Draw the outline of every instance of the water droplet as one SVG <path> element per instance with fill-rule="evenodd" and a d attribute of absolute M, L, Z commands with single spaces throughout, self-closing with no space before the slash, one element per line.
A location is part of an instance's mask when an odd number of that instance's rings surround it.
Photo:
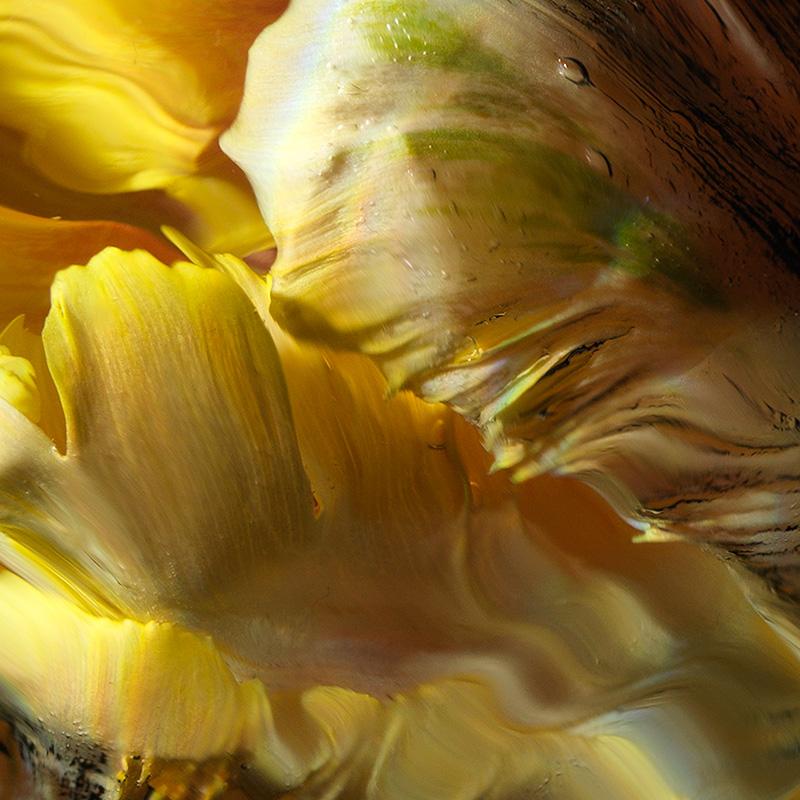
<path fill-rule="evenodd" d="M 591 84 L 588 72 L 583 63 L 576 59 L 569 57 L 560 57 L 558 60 L 558 71 L 561 76 L 576 85 L 586 85 Z"/>
<path fill-rule="evenodd" d="M 590 166 L 598 171 L 605 173 L 610 177 L 613 176 L 613 168 L 611 163 L 607 156 L 602 152 L 593 148 L 586 148 L 585 153 L 585 159 Z"/>
<path fill-rule="evenodd" d="M 482 349 L 475 338 L 472 336 L 466 336 L 466 351 L 463 358 L 464 362 L 468 363 L 480 358 L 483 353 Z"/>

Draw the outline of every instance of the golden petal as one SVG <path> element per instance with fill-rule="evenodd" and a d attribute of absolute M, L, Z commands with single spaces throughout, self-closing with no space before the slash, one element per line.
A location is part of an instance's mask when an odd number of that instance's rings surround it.
<path fill-rule="evenodd" d="M 0 398 L 18 410 L 34 423 L 38 423 L 41 415 L 41 403 L 39 394 L 36 384 L 36 371 L 29 360 L 21 356 L 15 351 L 10 350 L 6 343 L 10 333 L 8 329 L 0 333 Z"/>
<path fill-rule="evenodd" d="M 20 316 L 14 319 L 0 334 L 0 346 L 4 346 L 13 356 L 24 359 L 31 367 L 32 389 L 36 395 L 37 414 L 33 415 L 25 414 L 42 429 L 62 453 L 66 447 L 66 436 L 64 416 L 58 394 L 47 366 L 43 343 L 40 335 L 29 330 L 25 324 L 25 318 Z"/>
<path fill-rule="evenodd" d="M 110 793 L 151 788 L 170 797 L 227 785 L 257 797 L 296 789 L 301 795 L 324 791 L 374 798 L 512 796 L 549 786 L 561 797 L 656 797 L 777 797 L 798 781 L 797 764 L 784 756 L 799 733 L 794 708 L 800 693 L 797 657 L 759 616 L 724 563 L 684 543 L 633 546 L 629 529 L 575 482 L 538 478 L 513 492 L 504 475 L 485 477 L 475 434 L 448 410 L 402 393 L 387 399 L 381 377 L 362 357 L 330 354 L 276 334 L 289 392 L 268 333 L 267 284 L 231 256 L 212 258 L 180 242 L 200 264 L 167 268 L 147 254 L 111 250 L 58 276 L 44 341 L 68 420 L 67 456 L 58 456 L 47 437 L 7 403 L 0 403 L 0 482 L 6 563 L 31 579 L 68 595 L 71 603 L 0 572 L 0 636 L 13 655 L 0 663 L 0 703 L 32 745 L 43 782 L 53 777 L 72 787 L 80 776 L 63 768 L 74 756 L 107 763 L 80 773 Z M 153 613 L 213 634 L 215 642 L 167 623 L 125 620 Z M 315 523 L 290 416 L 320 505 Z M 65 738 L 83 732 L 84 750 Z"/>
<path fill-rule="evenodd" d="M 254 36 L 281 13 L 286 1 L 174 3 L 167 8 L 148 0 L 135 2 L 76 0 L 54 5 L 4 0 L 0 69 L 6 77 L 0 90 L 0 126 L 22 137 L 24 159 L 50 180 L 73 191 L 108 194 L 164 188 L 174 198 L 187 203 L 192 217 L 187 232 L 212 245 L 221 235 L 236 239 L 230 219 L 217 220 L 208 210 L 209 204 L 226 215 L 225 198 L 238 204 L 243 215 L 241 240 L 236 240 L 238 251 L 247 252 L 256 228 L 259 244 L 269 240 L 249 191 L 239 175 L 221 177 L 216 137 L 232 119 L 239 101 L 247 49 Z"/>
<path fill-rule="evenodd" d="M 2 629 L 6 652 L 0 668 L 3 713 L 14 715 L 17 735 L 26 735 L 29 765 L 41 792 L 58 783 L 76 790 L 80 784 L 102 788 L 108 797 L 119 797 L 119 773 L 133 772 L 133 766 L 152 768 L 154 762 L 193 762 L 196 767 L 215 757 L 223 768 L 233 758 L 252 758 L 255 743 L 266 753 L 259 764 L 262 778 L 279 784 L 293 777 L 292 753 L 276 736 L 270 706 L 262 685 L 236 682 L 211 640 L 164 623 L 141 623 L 90 616 L 63 600 L 38 591 L 7 571 L 0 575 L 0 606 L 3 616 Z M 162 782 L 167 769 L 159 768 Z"/>
<path fill-rule="evenodd" d="M 84 263 L 107 246 L 116 246 L 124 249 L 145 248 L 164 261 L 174 260 L 178 254 L 162 239 L 142 229 L 111 221 L 72 221 L 44 218 L 0 206 L 0 325 L 6 325 L 19 315 L 24 315 L 29 324 L 39 327 L 43 321 L 50 304 L 50 286 L 57 271 L 76 263 Z"/>
<path fill-rule="evenodd" d="M 275 342 L 287 384 L 292 412 L 304 465 L 314 491 L 319 521 L 317 539 L 326 538 L 344 562 L 362 562 L 365 569 L 386 569 L 378 561 L 392 559 L 391 569 L 402 569 L 401 558 L 414 557 L 419 540 L 434 541 L 468 506 L 468 476 L 458 448 L 477 438 L 450 409 L 441 404 L 425 403 L 408 391 L 390 395 L 378 369 L 365 357 L 299 343 L 280 329 L 270 315 L 268 282 L 261 279 L 242 261 L 229 255 L 210 256 L 175 231 L 165 231 L 172 241 L 199 265 L 216 268 L 230 275 L 249 297 Z M 483 461 L 473 477 L 486 495 L 490 482 Z M 508 485 L 503 481 L 501 501 L 508 498 Z"/>
<path fill-rule="evenodd" d="M 185 264 L 169 269 L 146 252 L 107 249 L 88 263 L 59 273 L 53 286 L 53 305 L 44 328 L 44 349 L 66 415 L 67 451 L 62 458 L 40 432 L 27 428 L 7 410 L 3 439 L 5 526 L 12 541 L 38 555 L 38 563 L 54 562 L 80 585 L 82 574 L 92 574 L 106 588 L 100 593 L 141 614 L 225 608 L 309 537 L 313 498 L 301 465 L 279 362 L 273 345 L 252 307 L 233 281 L 218 272 Z"/>
<path fill-rule="evenodd" d="M 8 653 L 0 664 L 0 708 L 13 718 L 13 734 L 24 742 L 37 789 L 45 796 L 53 787 L 102 789 L 111 800 L 156 790 L 170 800 L 238 787 L 254 798 L 295 791 L 300 796 L 357 796 L 369 799 L 516 797 L 538 789 L 568 800 L 596 797 L 666 800 L 717 796 L 732 800 L 783 796 L 797 779 L 795 766 L 787 755 L 797 724 L 787 705 L 798 692 L 798 680 L 768 637 L 738 648 L 720 660 L 717 639 L 696 661 L 679 657 L 651 682 L 640 683 L 621 704 L 569 726 L 532 725 L 517 719 L 518 709 L 505 708 L 477 673 L 440 678 L 382 699 L 328 685 L 275 694 L 257 680 L 238 681 L 211 639 L 165 623 L 138 623 L 89 615 L 7 573 L 0 573 L 0 630 Z M 452 661 L 466 671 L 469 660 Z"/>

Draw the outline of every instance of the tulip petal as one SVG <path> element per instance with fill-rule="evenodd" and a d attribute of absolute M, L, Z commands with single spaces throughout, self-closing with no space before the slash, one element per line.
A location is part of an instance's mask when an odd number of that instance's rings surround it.
<path fill-rule="evenodd" d="M 615 15 L 603 4 L 570 2 L 552 13 L 539 4 L 451 0 L 423 2 L 298 0 L 253 46 L 241 114 L 221 144 L 249 175 L 276 243 L 272 313 L 293 335 L 368 354 L 375 359 L 394 388 L 409 388 L 429 401 L 446 402 L 479 427 L 499 469 L 511 469 L 519 482 L 546 471 L 576 475 L 594 485 L 650 538 L 681 535 L 720 545 L 741 558 L 785 595 L 800 597 L 800 559 L 792 544 L 799 528 L 800 440 L 800 328 L 797 323 L 796 226 L 787 151 L 796 154 L 791 117 L 777 92 L 757 92 L 775 138 L 768 140 L 744 108 L 739 83 L 719 82 L 719 98 L 696 75 L 724 71 L 703 35 L 718 36 L 719 20 L 689 3 L 641 15 L 631 3 Z M 720 58 L 755 93 L 772 67 L 753 57 L 751 38 L 727 37 Z M 780 35 L 738 2 L 727 11 L 739 30 L 757 30 L 781 65 Z M 653 95 L 670 99 L 684 126 L 661 124 Z M 735 163 L 751 189 L 743 201 L 740 180 L 721 170 L 720 163 Z M 692 139 L 683 160 L 688 126 L 709 135 Z M 706 129 L 710 105 L 717 128 Z"/>
<path fill-rule="evenodd" d="M 50 304 L 50 286 L 57 271 L 75 263 L 84 263 L 107 246 L 116 246 L 124 249 L 145 248 L 163 261 L 172 261 L 179 254 L 160 238 L 145 230 L 110 221 L 72 221 L 42 218 L 0 206 L 0 325 L 6 325 L 23 313 L 31 326 L 41 326 Z"/>
<path fill-rule="evenodd" d="M 22 136 L 24 159 L 48 179 L 73 191 L 109 194 L 161 188 L 188 206 L 192 219 L 186 231 L 211 246 L 222 236 L 235 241 L 237 252 L 248 252 L 255 234 L 260 244 L 270 239 L 259 218 L 249 190 L 239 176 L 219 176 L 225 168 L 215 142 L 220 131 L 230 122 L 238 105 L 247 49 L 254 36 L 281 13 L 286 1 L 173 3 L 167 7 L 145 0 L 135 2 L 76 0 L 57 4 L 5 0 L 0 7 L 2 39 L 0 47 L 0 70 L 6 77 L 0 90 L 0 126 Z M 222 198 L 239 206 L 238 221 Z M 242 224 L 241 239 L 236 240 L 236 224 Z M 218 220 L 209 205 L 228 218 Z"/>
<path fill-rule="evenodd" d="M 209 250 L 231 252 L 242 256 L 274 246 L 274 241 L 265 226 L 249 187 L 241 175 L 228 163 L 229 169 L 208 169 L 199 174 L 178 178 L 171 182 L 168 188 L 168 196 L 190 212 L 181 224 L 186 233 Z"/>
<path fill-rule="evenodd" d="M 545 672 L 558 659 L 565 681 L 580 696 L 587 666 L 574 658 L 575 619 L 570 618 L 555 638 L 540 626 L 544 619 L 533 612 L 535 590 L 522 586 L 537 585 L 545 606 L 551 593 L 583 598 L 587 606 L 603 606 L 602 617 L 614 621 L 595 642 L 595 647 L 615 649 L 623 630 L 637 625 L 641 611 L 637 600 L 595 576 L 574 581 L 543 576 L 566 569 L 558 554 L 531 543 L 506 475 L 487 476 L 489 462 L 474 430 L 444 405 L 425 403 L 407 391 L 388 396 L 384 378 L 364 356 L 332 352 L 297 342 L 280 330 L 269 315 L 267 283 L 230 255 L 210 257 L 171 231 L 172 240 L 197 263 L 229 273 L 245 289 L 272 334 L 281 359 L 301 452 L 318 507 L 313 544 L 289 575 L 261 589 L 259 599 L 252 599 L 253 617 L 212 621 L 214 636 L 246 655 L 248 663 L 294 661 L 294 680 L 342 683 L 367 692 L 403 684 L 412 675 L 427 678 L 437 654 L 481 648 L 498 634 L 499 620 L 506 619 L 505 635 Z M 670 644 L 656 633 L 627 659 L 620 658 L 619 668 L 630 676 L 664 655 Z M 481 565 L 501 563 L 498 538 L 531 570 L 514 576 L 503 569 L 484 571 Z M 271 684 L 287 678 L 280 670 L 262 673 Z M 528 596 L 520 609 L 513 597 Z M 259 620 L 258 602 L 269 614 Z"/>
<path fill-rule="evenodd" d="M 236 108 L 247 43 L 243 30 L 253 36 L 280 13 L 282 3 L 225 4 L 208 2 L 184 8 L 174 4 L 167 10 L 158 3 L 73 0 L 57 5 L 4 0 L 4 45 L 0 50 L 0 62 L 8 79 L 3 83 L 2 125 L 25 133 L 28 157 L 49 177 L 69 188 L 103 192 L 116 192 L 164 185 L 165 179 L 193 172 L 194 161 L 214 139 L 218 126 L 231 117 Z M 53 101 L 42 104 L 40 97 L 52 95 Z"/>
<path fill-rule="evenodd" d="M 370 785 L 377 796 L 473 796 L 492 789 L 500 798 L 515 785 L 538 785 L 548 779 L 547 766 L 563 751 L 596 764 L 591 779 L 599 796 L 637 796 L 637 780 L 652 781 L 652 796 L 703 795 L 714 771 L 706 757 L 689 755 L 692 746 L 705 755 L 709 741 L 731 753 L 760 752 L 764 729 L 744 737 L 745 723 L 727 718 L 728 739 L 713 732 L 738 685 L 751 687 L 745 662 L 721 667 L 714 654 L 724 641 L 759 642 L 757 650 L 783 647 L 756 614 L 727 567 L 686 544 L 642 548 L 630 542 L 633 534 L 594 493 L 572 481 L 539 477 L 511 492 L 506 475 L 486 476 L 489 464 L 473 430 L 440 405 L 422 403 L 404 390 L 388 396 L 382 378 L 363 358 L 299 343 L 277 328 L 269 313 L 268 283 L 230 256 L 209 257 L 175 234 L 170 237 L 194 261 L 227 271 L 246 291 L 271 331 L 281 357 L 304 462 L 319 506 L 317 547 L 292 573 L 293 590 L 270 594 L 269 613 L 293 630 L 289 638 L 276 626 L 226 619 L 216 635 L 253 664 L 268 658 L 292 664 L 293 680 L 322 680 L 374 693 L 390 690 L 400 700 Z M 616 720 L 605 734 L 577 744 L 566 731 L 577 721 L 649 693 L 684 669 L 692 686 L 679 700 L 666 690 L 681 709 L 651 724 L 685 732 L 694 744 L 678 756 L 655 752 L 650 725 Z M 512 759 L 502 723 L 486 709 L 496 702 L 510 715 L 547 728 L 553 736 L 520 741 L 519 762 Z M 440 675 L 468 675 L 492 688 L 490 696 L 439 687 L 421 692 L 429 710 L 424 714 L 405 690 L 410 683 L 425 683 Z M 589 791 L 579 771 L 564 780 L 562 797 Z M 496 746 L 509 760 L 506 772 L 493 768 L 487 755 Z M 761 781 L 768 754 L 761 754 L 744 782 Z M 268 684 L 287 681 L 284 668 L 260 669 Z M 230 633 L 238 626 L 262 634 L 260 643 Z M 779 780 L 785 786 L 796 778 L 789 767 Z M 730 794 L 753 792 L 736 784 Z M 732 624 L 726 631 L 720 625 L 720 614 Z M 728 689 L 712 690 L 718 680 Z"/>
<path fill-rule="evenodd" d="M 421 557 L 430 564 L 430 552 L 418 553 L 416 546 L 420 541 L 451 536 L 453 522 L 463 523 L 463 513 L 468 505 L 468 474 L 459 449 L 476 438 L 458 416 L 442 404 L 425 403 L 408 391 L 390 395 L 378 369 L 365 357 L 299 343 L 277 326 L 269 309 L 269 280 L 260 279 L 244 262 L 230 255 L 209 255 L 175 230 L 165 230 L 166 235 L 198 265 L 215 268 L 231 276 L 249 297 L 275 342 L 284 372 L 304 465 L 315 494 L 320 539 L 326 539 L 344 562 L 362 563 L 365 569 L 386 571 L 388 558 L 394 571 L 409 566 L 401 560 Z M 481 456 L 473 477 L 487 500 L 491 484 L 503 485 L 495 500 L 501 503 L 509 497 L 507 481 L 486 478 L 488 463 Z"/>
<path fill-rule="evenodd" d="M 14 407 L 35 423 L 39 421 L 41 413 L 40 399 L 36 384 L 36 374 L 31 362 L 24 358 L 12 354 L 7 346 L 0 344 L 0 398 Z M 4 338 L 0 333 L 0 342 Z"/>
<path fill-rule="evenodd" d="M 77 792 L 81 785 L 111 799 L 126 795 L 121 783 L 132 789 L 138 779 L 166 784 L 171 773 L 199 791 L 216 777 L 225 783 L 231 772 L 240 770 L 233 758 L 252 758 L 255 744 L 263 750 L 258 764 L 263 780 L 284 784 L 300 768 L 288 747 L 277 738 L 265 690 L 258 683 L 238 683 L 211 640 L 164 623 L 141 623 L 90 616 L 62 600 L 36 590 L 9 572 L 0 574 L 1 627 L 6 651 L 0 670 L 0 713 L 14 717 L 15 733 L 27 744 L 27 764 L 43 797 L 56 785 Z"/>
<path fill-rule="evenodd" d="M 577 800 L 590 796 L 662 800 L 719 796 L 731 800 L 782 796 L 798 780 L 788 752 L 797 725 L 785 704 L 797 693 L 797 675 L 790 676 L 774 644 L 762 638 L 757 671 L 742 648 L 723 663 L 712 649 L 707 662 L 681 664 L 639 692 L 652 692 L 652 697 L 633 697 L 609 713 L 564 729 L 522 724 L 500 706 L 491 690 L 478 677 L 442 678 L 383 700 L 331 686 L 271 694 L 259 680 L 238 681 L 211 640 L 163 622 L 142 624 L 91 616 L 5 572 L 0 574 L 0 631 L 8 651 L 0 666 L 0 714 L 13 720 L 13 735 L 24 744 L 36 788 L 44 796 L 56 786 L 73 792 L 87 786 L 114 800 L 155 790 L 171 800 L 187 796 L 212 797 L 225 788 L 241 787 L 250 796 L 270 796 L 296 790 L 299 796 L 359 796 L 371 800 L 406 800 L 410 797 L 512 798 L 550 786 L 560 799 Z M 709 737 L 714 737 L 713 756 L 707 752 Z"/>
<path fill-rule="evenodd" d="M 4 491 L 14 500 L 3 509 L 12 538 L 46 558 L 52 549 L 86 573 L 97 573 L 107 595 L 141 614 L 225 606 L 224 596 L 265 579 L 263 572 L 307 538 L 312 508 L 311 493 L 301 465 L 279 362 L 271 341 L 247 300 L 232 281 L 218 272 L 183 264 L 170 270 L 144 251 L 128 253 L 109 248 L 84 267 L 74 267 L 58 275 L 53 288 L 53 305 L 43 332 L 47 360 L 63 404 L 67 435 L 67 455 L 61 458 L 38 431 L 26 433 L 19 419 L 6 415 Z M 34 496 L 13 496 L 31 481 L 37 486 Z M 32 462 L 25 466 L 26 445 Z M 29 508 L 39 500 L 38 513 Z"/>

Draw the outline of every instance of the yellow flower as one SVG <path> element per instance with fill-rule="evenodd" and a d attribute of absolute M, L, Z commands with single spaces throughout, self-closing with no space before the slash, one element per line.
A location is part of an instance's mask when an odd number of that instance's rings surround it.
<path fill-rule="evenodd" d="M 795 734 L 793 718 L 782 716 L 800 686 L 795 657 L 753 610 L 726 567 L 687 545 L 636 546 L 601 503 L 569 483 L 540 478 L 520 495 L 503 476 L 488 477 L 475 434 L 442 406 L 424 404 L 405 393 L 386 400 L 378 373 L 358 356 L 342 356 L 299 345 L 278 331 L 268 317 L 265 284 L 234 257 L 210 258 L 186 246 L 201 264 L 162 265 L 146 252 L 111 250 L 57 275 L 42 342 L 66 422 L 65 452 L 5 397 L 0 424 L 1 559 L 12 570 L 0 574 L 1 704 L 31 765 L 35 789 L 44 797 L 53 785 L 102 787 L 107 797 L 133 796 L 139 781 L 174 799 L 189 787 L 207 798 L 237 786 L 254 798 L 297 789 L 302 797 L 335 790 L 378 798 L 507 796 L 555 780 L 562 797 L 582 797 L 591 785 L 599 796 L 677 798 L 723 784 L 731 797 L 766 796 L 797 780 L 792 763 L 779 756 Z M 53 403 L 40 373 L 41 403 Z"/>
<path fill-rule="evenodd" d="M 645 189 L 663 206 L 668 171 L 629 176 L 634 188 L 617 185 L 635 159 L 605 147 L 621 133 L 584 94 L 573 115 L 558 112 L 563 92 L 596 90 L 603 74 L 549 50 L 574 43 L 564 25 L 526 4 L 486 12 L 487 2 L 299 1 L 254 45 L 242 112 L 223 144 L 247 170 L 279 247 L 278 262 L 265 280 L 239 258 L 272 244 L 251 196 L 215 144 L 240 102 L 245 49 L 281 9 L 271 2 L 194 2 L 1 0 L 0 119 L 20 190 L 10 189 L 0 223 L 0 800 L 354 798 L 402 800 L 544 797 L 647 800 L 789 798 L 800 783 L 800 642 L 787 613 L 750 575 L 685 539 L 713 541 L 792 523 L 796 440 L 781 392 L 796 383 L 794 323 L 774 326 L 786 296 L 757 325 L 727 281 L 732 265 L 700 275 L 695 212 L 656 213 L 644 199 Z M 749 552 L 750 563 L 792 592 L 793 555 L 766 547 Z M 574 476 L 603 490 L 612 507 Z M 169 243 L 153 229 L 170 222 Z"/>

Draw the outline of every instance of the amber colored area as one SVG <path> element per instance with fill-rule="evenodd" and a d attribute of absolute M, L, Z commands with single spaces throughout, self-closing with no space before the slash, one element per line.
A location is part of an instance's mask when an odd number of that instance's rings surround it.
<path fill-rule="evenodd" d="M 216 139 L 232 120 L 240 101 L 249 46 L 262 29 L 284 12 L 286 0 L 160 3 L 113 0 L 72 0 L 54 5 L 11 0 L 4 5 L 0 67 L 7 77 L 0 88 L 0 203 L 37 215 L 73 219 L 111 219 L 157 231 L 160 225 L 170 224 L 201 242 L 243 254 L 271 243 L 258 213 L 245 177 L 220 153 Z"/>
<path fill-rule="evenodd" d="M 718 611 L 718 599 L 713 599 L 722 587 L 728 585 L 727 567 L 720 560 L 698 559 L 695 546 L 686 542 L 668 542 L 646 543 L 634 541 L 639 531 L 624 522 L 594 490 L 578 480 L 544 475 L 520 486 L 518 492 L 524 513 L 537 532 L 560 551 L 593 570 L 611 573 L 635 588 L 637 596 L 646 600 L 651 610 L 679 629 L 699 631 L 714 624 Z M 692 576 L 701 577 L 700 581 L 693 580 Z"/>
<path fill-rule="evenodd" d="M 126 249 L 145 248 L 167 262 L 174 260 L 179 254 L 165 239 L 150 232 L 121 223 L 105 221 L 74 221 L 37 217 L 0 206 L 0 329 L 18 315 L 25 314 L 28 325 L 36 327 L 41 325 L 49 307 L 51 282 L 56 272 L 73 264 L 82 264 L 105 247 L 111 245 Z"/>
<path fill-rule="evenodd" d="M 266 26 L 276 20 L 288 5 L 288 0 L 171 0 L 168 4 L 157 0 L 109 0 L 112 7 L 167 49 L 178 53 L 195 66 L 208 96 L 224 112 L 219 121 L 223 125 L 232 119 L 241 98 L 249 46 Z"/>
<path fill-rule="evenodd" d="M 158 189 L 118 194 L 96 194 L 76 191 L 60 186 L 47 178 L 26 162 L 22 149 L 22 141 L 19 133 L 0 127 L 0 205 L 38 217 L 71 220 L 106 220 L 134 225 L 156 233 L 161 225 L 168 224 L 181 229 L 190 223 L 191 215 L 188 209 L 169 197 L 163 190 Z M 237 170 L 231 164 L 231 174 Z"/>

